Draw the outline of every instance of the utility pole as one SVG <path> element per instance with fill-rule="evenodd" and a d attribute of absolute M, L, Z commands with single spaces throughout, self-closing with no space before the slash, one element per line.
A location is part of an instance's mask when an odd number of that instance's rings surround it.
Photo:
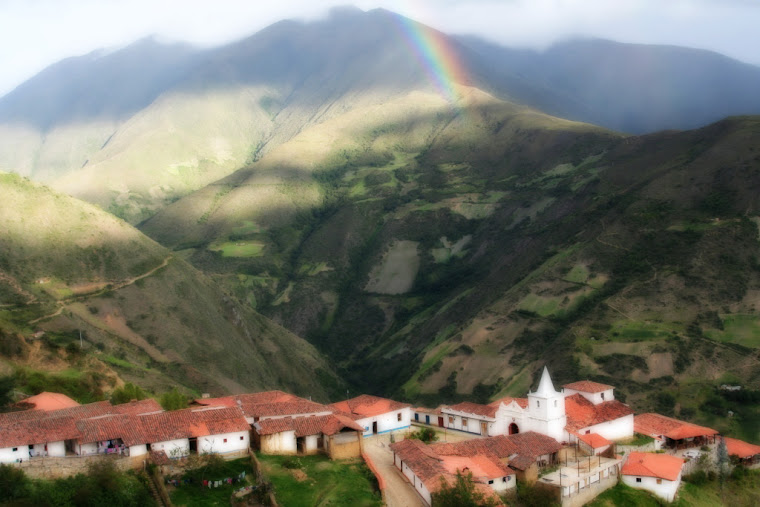
<path fill-rule="evenodd" d="M 83 345 L 82 334 L 81 329 L 79 330 L 80 346 L 80 351 L 83 347 Z"/>

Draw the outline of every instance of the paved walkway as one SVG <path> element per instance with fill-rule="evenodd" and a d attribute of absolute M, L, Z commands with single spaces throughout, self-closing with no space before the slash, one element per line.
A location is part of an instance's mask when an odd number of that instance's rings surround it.
<path fill-rule="evenodd" d="M 364 439 L 364 451 L 369 457 L 384 480 L 386 485 L 385 494 L 387 507 L 425 507 L 425 503 L 393 463 L 393 454 L 389 447 L 390 441 L 389 435 L 379 435 Z M 404 437 L 399 436 L 399 440 Z"/>

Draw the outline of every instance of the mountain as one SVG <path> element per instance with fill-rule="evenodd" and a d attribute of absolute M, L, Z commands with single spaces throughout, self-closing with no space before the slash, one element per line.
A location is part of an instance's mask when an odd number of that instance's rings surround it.
<path fill-rule="evenodd" d="M 732 118 L 699 130 L 627 137 L 589 125 L 566 121 L 500 100 L 474 88 L 461 87 L 456 108 L 436 94 L 414 92 L 385 104 L 352 111 L 306 130 L 243 169 L 168 206 L 141 226 L 145 233 L 176 250 L 262 312 L 313 343 L 338 362 L 345 377 L 362 390 L 430 403 L 466 398 L 524 394 L 540 365 L 548 362 L 559 381 L 589 378 L 616 385 L 621 395 L 639 409 L 701 416 L 712 425 L 729 424 L 697 409 L 712 397 L 711 382 L 740 382 L 751 390 L 760 387 L 756 291 L 760 288 L 758 186 L 760 119 L 753 117 Z M 757 409 L 742 407 L 743 418 L 732 421 L 747 438 L 756 439 Z M 666 392 L 664 409 L 653 393 Z"/>
<path fill-rule="evenodd" d="M 327 389 L 322 383 L 340 385 L 329 366 L 312 346 L 238 302 L 219 288 L 212 280 L 129 225 L 94 206 L 52 191 L 13 174 L 0 173 L 0 187 L 3 197 L 0 210 L 0 322 L 6 348 L 2 365 L 41 367 L 48 365 L 57 372 L 84 362 L 110 368 L 122 379 L 135 381 L 148 388 L 164 389 L 177 384 L 194 391 L 229 392 L 280 387 L 327 400 Z"/>
<path fill-rule="evenodd" d="M 472 37 L 459 37 L 458 41 L 478 56 L 470 58 L 485 90 L 537 108 L 552 115 L 600 125 L 617 131 L 638 134 L 669 129 L 691 129 L 700 127 L 731 115 L 760 114 L 760 67 L 743 63 L 710 51 L 671 46 L 630 44 L 598 39 L 575 39 L 558 43 L 541 52 L 506 48 Z"/>
<path fill-rule="evenodd" d="M 542 53 L 503 48 L 472 38 L 453 38 L 382 9 L 363 12 L 353 7 L 333 10 L 327 19 L 306 23 L 284 20 L 240 41 L 219 48 L 202 50 L 145 39 L 119 51 L 68 59 L 48 68 L 0 100 L 0 170 L 14 171 L 106 209 L 136 225 L 170 203 L 229 174 L 254 161 L 307 128 L 350 111 L 384 103 L 411 92 L 436 90 L 428 74 L 435 61 L 422 62 L 424 49 L 415 40 L 431 40 L 463 69 L 457 84 L 476 87 L 499 98 L 527 105 L 556 116 L 597 124 L 618 131 L 638 133 L 669 128 L 693 128 L 732 114 L 760 113 L 760 69 L 709 52 L 670 47 L 621 44 L 604 41 L 574 41 L 560 44 Z"/>

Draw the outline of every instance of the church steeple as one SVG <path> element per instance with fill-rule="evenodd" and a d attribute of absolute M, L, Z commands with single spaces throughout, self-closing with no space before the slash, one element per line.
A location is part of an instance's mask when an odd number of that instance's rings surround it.
<path fill-rule="evenodd" d="M 545 398 L 549 398 L 558 394 L 554 387 L 547 367 L 545 366 L 543 370 L 541 379 L 538 388 L 534 394 L 538 395 Z"/>

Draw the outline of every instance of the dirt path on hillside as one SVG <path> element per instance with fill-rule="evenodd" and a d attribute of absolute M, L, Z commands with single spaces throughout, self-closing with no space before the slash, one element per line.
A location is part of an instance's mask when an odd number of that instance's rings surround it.
<path fill-rule="evenodd" d="M 57 307 L 55 311 L 49 314 L 42 316 L 30 321 L 29 325 L 58 316 L 71 304 L 79 302 L 91 297 L 99 296 L 108 292 L 116 291 L 133 284 L 140 280 L 152 275 L 162 268 L 166 267 L 173 257 L 173 255 L 168 255 L 159 265 L 140 275 L 123 280 L 119 282 L 111 283 L 107 283 L 104 287 L 103 283 L 99 283 L 87 284 L 91 287 L 99 287 L 93 292 L 84 292 L 81 288 L 85 286 L 79 286 L 79 294 L 63 301 L 56 301 Z M 4 273 L 0 273 L 1 279 Z M 117 331 L 115 334 L 120 335 Z"/>
<path fill-rule="evenodd" d="M 32 294 L 23 289 L 23 288 L 17 281 L 17 280 L 6 273 L 0 271 L 0 280 L 4 281 L 9 285 L 20 295 L 24 296 L 27 300 L 26 305 L 32 304 L 37 302 L 37 298 Z M 16 306 L 14 305 L 0 305 L 1 307 Z"/>
<path fill-rule="evenodd" d="M 407 480 L 393 463 L 393 454 L 389 447 L 390 439 L 388 435 L 381 435 L 364 439 L 364 451 L 372 461 L 377 471 L 382 477 L 386 485 L 385 494 L 386 506 L 391 507 L 425 507 L 425 503 Z"/>

